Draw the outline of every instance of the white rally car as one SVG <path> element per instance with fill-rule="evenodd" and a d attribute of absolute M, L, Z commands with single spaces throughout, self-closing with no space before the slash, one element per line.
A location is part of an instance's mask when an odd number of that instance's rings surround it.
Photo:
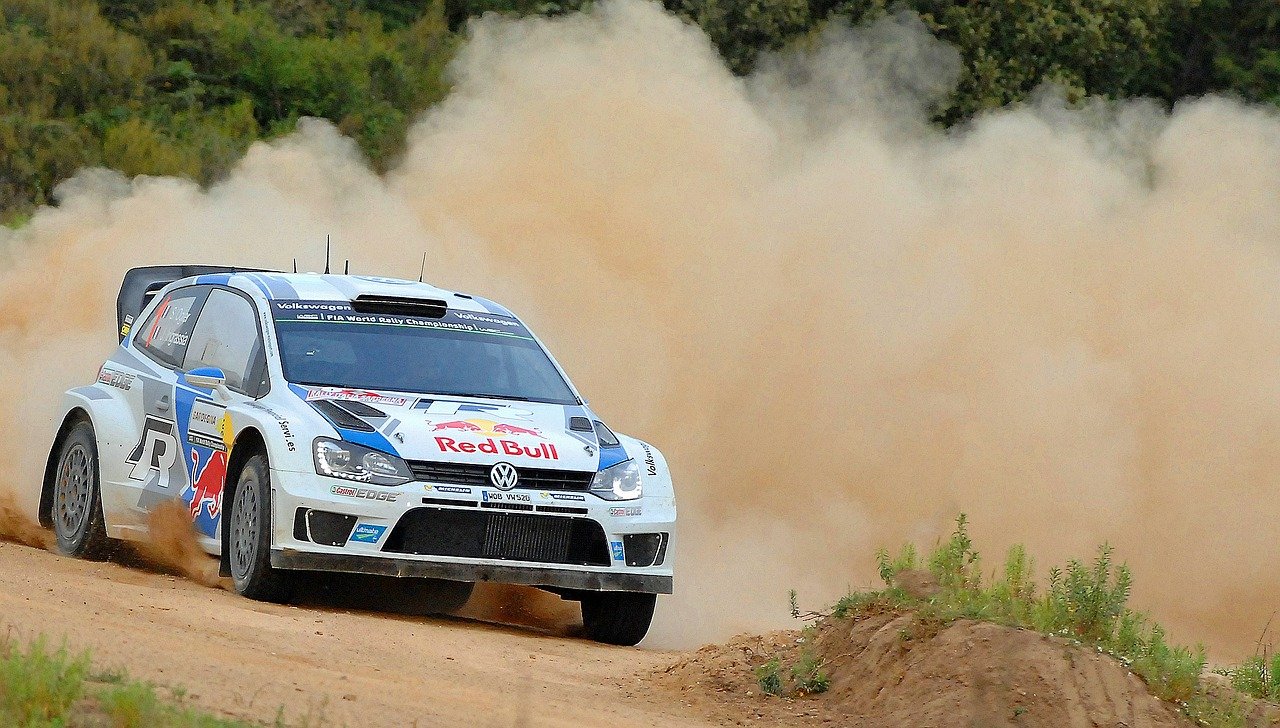
<path fill-rule="evenodd" d="M 407 610 L 446 611 L 462 606 L 477 581 L 533 585 L 580 602 L 587 636 L 609 643 L 636 644 L 649 628 L 657 595 L 671 593 L 675 505 L 671 479 L 662 454 L 648 443 L 614 433 L 592 412 L 536 337 L 511 312 L 491 301 L 414 282 L 359 276 L 286 274 L 203 266 L 135 268 L 126 275 L 117 305 L 122 344 L 102 367 L 95 384 L 67 391 L 43 480 L 41 520 L 53 529 L 64 554 L 105 558 L 116 539 L 146 538 L 149 510 L 176 499 L 186 506 L 206 551 L 219 556 L 238 593 L 254 599 L 287 602 L 299 580 L 323 572 L 373 575 L 380 596 L 393 593 Z"/>

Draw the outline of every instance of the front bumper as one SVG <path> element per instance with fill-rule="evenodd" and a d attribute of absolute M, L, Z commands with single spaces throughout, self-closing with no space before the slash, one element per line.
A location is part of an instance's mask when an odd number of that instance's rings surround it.
<path fill-rule="evenodd" d="M 670 497 L 645 496 L 630 502 L 607 501 L 587 493 L 520 491 L 501 492 L 491 488 L 442 486 L 418 481 L 395 487 L 364 486 L 353 491 L 349 483 L 311 473 L 271 471 L 273 518 L 271 566 L 284 569 L 360 573 L 408 577 L 428 577 L 461 581 L 506 583 L 575 590 L 620 591 L 668 594 L 673 590 L 675 504 Z M 390 543 L 397 526 L 410 510 L 444 510 L 456 513 L 484 514 L 537 512 L 539 519 L 563 514 L 564 518 L 595 521 L 602 528 L 609 553 L 603 560 L 585 565 L 549 562 L 403 552 Z M 354 517 L 351 535 L 345 542 L 319 543 L 298 535 L 295 520 L 301 508 Z M 624 546 L 635 534 L 665 534 L 663 554 L 655 565 L 628 566 Z M 524 511 L 507 510 L 498 504 L 520 507 Z M 370 490 L 383 497 L 369 497 Z"/>
<path fill-rule="evenodd" d="M 567 568 L 533 565 L 502 565 L 431 561 L 397 556 L 375 556 L 308 552 L 286 548 L 271 551 L 271 565 L 275 568 L 314 571 L 331 571 L 401 577 L 427 577 L 457 581 L 498 583 L 599 591 L 621 591 L 670 594 L 673 588 L 673 577 L 669 575 L 585 571 Z"/>

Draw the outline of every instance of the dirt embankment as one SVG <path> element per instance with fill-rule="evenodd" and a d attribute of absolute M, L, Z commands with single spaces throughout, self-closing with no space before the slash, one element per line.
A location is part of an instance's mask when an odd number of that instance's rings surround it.
<path fill-rule="evenodd" d="M 865 726 L 1028 726 L 1066 728 L 1101 726 L 1136 728 L 1186 728 L 1193 725 L 1176 707 L 1151 695 L 1143 681 L 1110 656 L 1030 631 L 968 620 L 931 628 L 908 613 L 889 612 L 854 620 L 827 620 L 807 639 L 799 632 L 778 632 L 763 636 L 741 636 L 724 645 L 705 647 L 658 673 L 659 683 L 728 723 L 748 718 L 769 720 L 802 718 L 814 724 Z M 754 671 L 774 656 L 796 658 L 803 652 L 813 656 L 831 681 L 827 692 L 791 700 L 763 695 Z"/>

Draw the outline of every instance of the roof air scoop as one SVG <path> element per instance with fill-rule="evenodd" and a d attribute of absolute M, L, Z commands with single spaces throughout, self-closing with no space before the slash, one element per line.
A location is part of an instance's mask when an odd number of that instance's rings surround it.
<path fill-rule="evenodd" d="M 382 314 L 434 318 L 443 318 L 447 312 L 447 304 L 443 300 L 374 295 L 362 295 L 355 298 L 352 302 L 352 309 L 358 313 Z"/>

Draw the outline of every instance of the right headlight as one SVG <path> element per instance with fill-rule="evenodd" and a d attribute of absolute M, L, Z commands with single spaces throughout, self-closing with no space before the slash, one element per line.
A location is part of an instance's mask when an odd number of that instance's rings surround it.
<path fill-rule="evenodd" d="M 399 485 L 413 480 L 413 475 L 405 462 L 396 456 L 352 443 L 325 438 L 318 438 L 312 443 L 316 472 L 321 475 L 357 482 L 388 486 Z"/>
<path fill-rule="evenodd" d="M 633 458 L 600 471 L 595 475 L 591 487 L 592 493 L 607 500 L 634 500 L 640 498 L 642 494 L 641 470 L 639 465 Z"/>

